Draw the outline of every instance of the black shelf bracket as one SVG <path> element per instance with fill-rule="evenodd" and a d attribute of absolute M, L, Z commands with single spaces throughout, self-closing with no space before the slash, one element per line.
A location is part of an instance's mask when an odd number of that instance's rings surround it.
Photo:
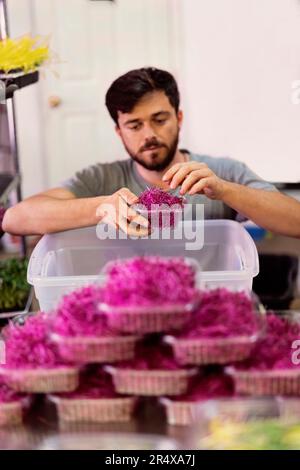
<path fill-rule="evenodd" d="M 0 75 L 0 81 L 3 85 L 1 87 L 2 91 L 4 89 L 5 94 L 4 99 L 6 100 L 12 98 L 15 92 L 18 90 L 37 82 L 39 79 L 39 71 L 33 71 L 35 72 L 16 74 L 12 74 Z M 4 101 L 1 98 L 0 101 Z M 1 68 L 1 63 L 0 66 Z"/>

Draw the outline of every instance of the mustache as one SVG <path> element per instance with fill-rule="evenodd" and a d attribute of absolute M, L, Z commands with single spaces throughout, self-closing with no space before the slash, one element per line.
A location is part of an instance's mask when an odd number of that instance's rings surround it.
<path fill-rule="evenodd" d="M 165 146 L 165 145 L 161 143 L 156 140 L 151 140 L 153 141 L 149 141 L 142 147 L 141 147 L 140 151 L 144 151 L 149 149 L 150 148 L 154 147 L 157 148 Z"/>

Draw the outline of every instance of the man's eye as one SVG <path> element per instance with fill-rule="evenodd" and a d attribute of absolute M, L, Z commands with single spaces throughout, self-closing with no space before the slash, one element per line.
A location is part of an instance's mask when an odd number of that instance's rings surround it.
<path fill-rule="evenodd" d="M 137 130 L 142 126 L 139 124 L 135 124 L 137 125 L 132 125 L 130 128 L 130 130 Z"/>
<path fill-rule="evenodd" d="M 156 123 L 161 124 L 162 124 L 166 122 L 166 119 L 156 119 Z"/>

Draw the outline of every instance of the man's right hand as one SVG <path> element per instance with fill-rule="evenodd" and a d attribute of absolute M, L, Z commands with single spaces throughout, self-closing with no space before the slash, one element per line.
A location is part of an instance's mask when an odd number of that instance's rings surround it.
<path fill-rule="evenodd" d="M 131 235 L 140 237 L 148 234 L 148 220 L 139 215 L 129 206 L 137 202 L 138 198 L 126 188 L 121 189 L 115 193 L 109 196 L 101 196 L 85 198 L 78 198 L 66 188 L 54 188 L 44 192 L 30 197 L 10 208 L 6 211 L 2 225 L 4 231 L 17 235 L 40 235 L 83 227 L 92 226 L 102 221 L 113 225 L 123 230 Z"/>
<path fill-rule="evenodd" d="M 96 210 L 96 216 L 100 218 L 100 222 L 103 222 L 113 226 L 117 229 L 120 229 L 131 236 L 143 237 L 149 234 L 148 226 L 148 220 L 136 212 L 131 206 L 138 202 L 138 197 L 127 188 L 122 188 L 109 196 L 105 197 Z"/>

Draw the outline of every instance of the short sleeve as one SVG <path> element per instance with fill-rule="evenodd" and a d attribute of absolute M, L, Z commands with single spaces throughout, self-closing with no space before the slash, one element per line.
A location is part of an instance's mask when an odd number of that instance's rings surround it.
<path fill-rule="evenodd" d="M 95 197 L 101 195 L 101 188 L 103 187 L 104 173 L 102 166 L 100 164 L 96 165 L 93 165 L 76 172 L 74 176 L 61 182 L 60 186 L 65 188 L 71 191 L 76 197 L 81 198 Z"/>

